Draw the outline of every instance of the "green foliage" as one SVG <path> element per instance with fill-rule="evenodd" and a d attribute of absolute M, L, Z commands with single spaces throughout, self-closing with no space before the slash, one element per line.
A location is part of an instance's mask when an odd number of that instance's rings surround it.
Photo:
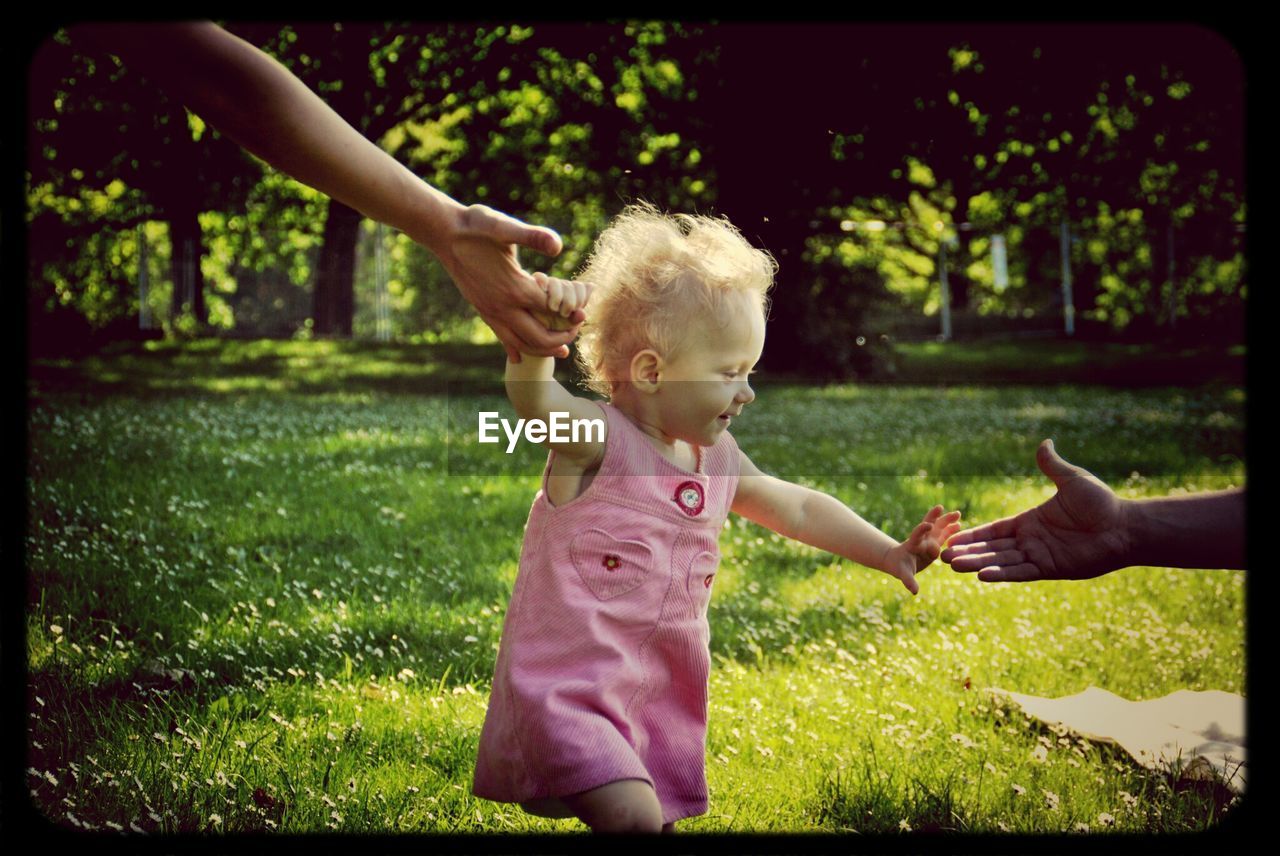
<path fill-rule="evenodd" d="M 687 38 L 680 26 L 651 22 L 596 26 L 590 39 L 574 28 L 450 24 L 432 27 L 383 24 L 237 25 L 236 32 L 267 49 L 358 127 L 437 186 L 466 201 L 479 201 L 561 229 L 567 243 L 554 271 L 568 276 L 577 266 L 620 195 L 628 192 L 687 209 L 710 197 L 709 185 L 696 175 L 698 154 L 690 139 L 661 123 L 666 104 L 685 98 L 688 76 L 666 51 L 671 41 Z M 325 213 L 324 199 L 269 170 L 235 195 L 207 198 L 201 203 L 202 259 L 212 326 L 247 333 L 289 334 L 306 317 Z M 32 234 L 49 235 L 33 242 L 34 276 L 97 326 L 134 311 L 126 273 L 103 268 L 105 235 L 86 242 L 79 238 L 162 207 L 159 191 L 148 184 L 181 144 L 206 147 L 217 139 L 197 117 L 187 116 L 184 141 L 149 145 L 145 157 L 102 188 L 92 186 L 85 170 L 62 165 L 71 156 L 50 147 L 30 183 Z M 130 116 L 128 146 L 142 145 L 145 123 L 175 124 L 165 106 L 112 59 L 86 52 L 64 35 L 46 63 L 51 115 L 36 125 L 54 143 L 67 134 L 66 114 Z M 457 327 L 471 314 L 422 250 L 394 238 L 387 257 L 396 335 L 438 334 Z M 115 74 L 90 86 L 70 69 L 79 65 Z M 359 268 L 357 291 L 368 296 L 374 274 L 366 263 Z M 109 152 L 81 143 L 74 157 L 109 159 Z M 173 290 L 167 275 L 157 270 L 155 293 Z M 360 331 L 369 331 L 367 297 L 361 297 Z M 167 329 L 175 329 L 167 311 L 162 314 Z"/>
<path fill-rule="evenodd" d="M 804 339 L 834 372 L 865 372 L 877 358 L 868 348 L 909 319 L 937 315 L 939 241 L 946 241 L 955 306 L 988 318 L 1056 320 L 1061 311 L 1058 226 L 1068 219 L 1078 320 L 1146 334 L 1181 322 L 1239 337 L 1247 299 L 1238 81 L 1193 35 L 1170 29 L 1166 48 L 1135 51 L 1120 27 L 1067 33 L 1031 27 L 1016 40 L 984 27 L 931 42 L 908 69 L 896 69 L 869 114 L 830 99 L 811 118 L 826 130 L 819 145 L 792 122 L 719 121 L 720 111 L 759 107 L 736 91 L 723 55 L 753 36 L 742 27 L 619 20 L 611 23 L 510 25 L 460 22 L 438 25 L 369 22 L 231 25 L 236 32 L 270 52 L 385 150 L 461 201 L 482 202 L 561 231 L 566 251 L 552 262 L 530 256 L 525 264 L 568 276 L 581 267 L 594 236 L 620 206 L 641 197 L 676 211 L 741 206 L 748 189 L 720 187 L 721 171 L 745 148 L 758 161 L 730 173 L 740 185 L 764 170 L 786 175 L 758 205 L 790 229 L 777 232 L 785 286 L 797 289 Z M 187 199 L 199 210 L 212 325 L 245 333 L 304 333 L 327 208 L 323 200 L 260 167 L 114 59 L 60 31 L 33 64 L 33 145 L 28 178 L 31 284 L 38 305 L 61 305 L 99 327 L 137 311 L 121 234 L 138 222 L 166 222 Z M 467 329 L 471 315 L 421 249 L 387 237 L 393 336 L 442 335 Z M 357 335 L 372 332 L 372 256 L 367 234 L 357 251 Z M 783 56 L 772 73 L 777 92 L 803 92 L 829 85 L 800 77 Z M 989 252 L 994 234 L 1006 237 L 1010 285 L 997 290 Z M 169 276 L 158 268 L 152 294 L 170 293 Z M 1174 234 L 1174 285 L 1168 281 L 1168 227 Z M 1083 68 L 1077 53 L 1085 41 L 1095 46 Z M 863 68 L 881 47 L 862 45 Z M 882 232 L 840 224 L 888 223 Z"/>
<path fill-rule="evenodd" d="M 1059 224 L 1066 218 L 1074 235 L 1070 255 L 1078 320 L 1146 334 L 1190 320 L 1198 331 L 1214 331 L 1237 339 L 1242 336 L 1246 273 L 1243 265 L 1242 78 L 1239 61 L 1215 36 L 1194 28 L 1080 28 L 1070 31 L 1027 28 L 1016 37 L 977 27 L 948 47 L 945 66 L 925 56 L 937 74 L 914 101 L 919 120 L 892 172 L 897 187 L 886 196 L 859 199 L 819 215 L 834 226 L 856 209 L 855 219 L 884 219 L 923 236 L 921 241 L 903 241 L 892 232 L 857 231 L 847 237 L 818 239 L 844 248 L 827 256 L 853 273 L 873 264 L 883 285 L 883 310 L 930 314 L 937 310 L 937 275 L 920 273 L 938 253 L 920 227 L 935 213 L 915 203 L 920 198 L 971 227 L 949 259 L 956 305 L 986 316 L 1051 318 L 1061 314 Z M 994 234 L 1006 236 L 1009 288 L 996 290 L 989 251 Z M 843 134 L 833 152 L 836 161 L 865 152 L 858 135 Z M 860 133 L 870 139 L 886 131 L 871 120 Z M 1079 44 L 1091 42 L 1089 64 L 1080 66 Z M 1170 283 L 1168 240 L 1172 226 L 1174 266 Z M 1160 45 L 1134 50 L 1145 37 Z"/>
<path fill-rule="evenodd" d="M 956 200 L 943 189 L 932 189 L 928 196 L 911 189 L 906 207 L 881 199 L 865 200 L 865 204 L 831 209 L 828 216 L 839 222 L 846 236 L 819 235 L 809 240 L 811 263 L 865 292 L 866 312 L 938 314 L 940 295 L 937 270 L 939 237 L 960 239 L 948 252 L 949 273 L 965 287 L 964 304 L 983 315 L 1017 317 L 1050 317 L 1060 312 L 1061 254 L 1057 227 L 1051 213 L 1061 202 L 1061 193 L 1042 192 L 1009 210 L 1008 203 L 989 190 L 966 199 L 968 228 L 958 232 L 951 219 Z M 1103 200 L 1094 211 L 1080 213 L 1071 225 L 1071 264 L 1077 317 L 1122 330 L 1143 319 L 1148 327 L 1168 322 L 1169 292 L 1166 236 L 1156 232 L 1142 207 L 1114 210 Z M 1174 236 L 1177 268 L 1173 302 L 1175 317 L 1242 333 L 1241 320 L 1247 289 L 1241 234 L 1233 234 L 1212 254 L 1184 259 L 1185 246 L 1193 250 L 1200 244 L 1196 235 L 1178 231 Z M 1004 289 L 997 286 L 991 252 L 993 234 L 1005 237 L 1008 281 Z"/>
<path fill-rule="evenodd" d="M 488 82 L 470 87 L 464 98 L 455 90 L 388 129 L 380 144 L 434 184 L 456 196 L 488 204 L 558 229 L 566 244 L 554 262 L 526 253 L 524 265 L 568 277 L 582 266 L 593 239 L 628 192 L 685 209 L 709 197 L 709 186 L 697 176 L 698 152 L 677 132 L 659 130 L 664 105 L 685 98 L 685 78 L 676 62 L 660 53 L 660 48 L 683 31 L 658 23 L 601 26 L 599 42 L 550 27 L 510 31 L 507 40 L 533 52 L 523 64 L 519 53 L 501 56 L 501 68 Z M 400 237 L 387 239 L 384 261 L 393 312 L 392 329 L 395 337 L 469 335 L 471 312 L 439 267 L 419 248 Z M 356 327 L 360 336 L 374 330 L 374 247 L 366 236 L 358 255 Z M 439 42 L 428 59 L 440 63 L 440 52 L 458 41 Z M 573 44 L 589 45 L 593 52 L 584 56 Z M 488 57 L 496 63 L 500 48 L 495 44 Z"/>
<path fill-rule="evenodd" d="M 55 307 L 69 307 L 97 327 L 136 310 L 138 297 L 135 286 L 139 260 L 138 236 L 133 227 L 133 212 L 138 209 L 138 195 L 117 178 L 98 188 L 85 183 L 69 186 L 52 179 L 27 187 L 27 222 L 29 245 L 29 276 L 33 302 L 48 312 Z M 73 169 L 71 177 L 75 182 L 85 179 L 82 171 Z M 95 230 L 86 234 L 87 224 L 95 224 Z"/>
<path fill-rule="evenodd" d="M 310 287 L 319 249 L 328 201 L 322 194 L 281 174 L 269 171 L 250 192 L 242 213 L 207 212 L 200 221 L 205 235 L 205 272 L 215 297 L 222 295 L 237 331 L 262 335 L 291 335 L 310 310 Z"/>
<path fill-rule="evenodd" d="M 152 233 L 162 222 L 180 230 L 194 229 L 197 214 L 235 210 L 259 169 L 237 148 L 165 96 L 161 88 L 139 76 L 87 38 L 82 30 L 58 31 L 41 46 L 31 64 L 29 86 L 33 133 L 27 165 L 29 285 L 35 304 L 70 308 L 92 328 L 137 329 L 141 309 L 133 228 L 143 222 Z M 161 266 L 151 272 L 149 300 L 172 293 L 172 274 Z M 215 326 L 227 327 L 232 320 L 221 294 L 216 289 L 209 300 Z M 158 318 L 167 331 L 177 330 L 180 321 L 166 308 Z M 172 258 L 163 237 L 151 259 Z M 200 237 L 181 230 L 177 237 Z"/>
<path fill-rule="evenodd" d="M 377 278 L 378 274 L 377 243 L 382 241 L 382 261 L 388 305 L 389 334 L 394 339 L 403 341 L 423 337 L 433 341 L 448 333 L 459 339 L 475 314 L 444 270 L 429 252 L 403 234 L 393 232 L 366 221 L 362 227 L 357 259 L 355 334 L 357 338 L 373 339 L 377 333 Z"/>

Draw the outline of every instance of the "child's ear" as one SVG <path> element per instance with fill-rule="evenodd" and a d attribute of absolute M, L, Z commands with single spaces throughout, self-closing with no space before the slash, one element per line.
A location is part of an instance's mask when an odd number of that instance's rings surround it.
<path fill-rule="evenodd" d="M 637 353 L 632 359 L 630 366 L 630 380 L 632 384 L 638 391 L 652 393 L 656 391 L 663 367 L 661 356 L 651 349 L 646 349 Z"/>

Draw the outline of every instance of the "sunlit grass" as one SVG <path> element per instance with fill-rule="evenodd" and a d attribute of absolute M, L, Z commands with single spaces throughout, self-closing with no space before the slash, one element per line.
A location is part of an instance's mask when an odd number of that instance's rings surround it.
<path fill-rule="evenodd" d="M 484 475 L 483 448 L 446 449 L 451 412 L 466 413 L 493 399 L 443 394 L 448 387 L 383 387 L 364 378 L 425 377 L 419 352 L 325 343 L 198 343 L 110 355 L 44 379 L 30 408 L 27 634 L 30 677 L 27 785 L 38 808 L 58 824 L 109 831 L 465 832 L 582 831 L 575 821 L 549 821 L 469 796 L 470 775 L 503 618 L 539 467 L 534 455 L 520 475 Z M 713 662 L 708 758 L 710 812 L 680 825 L 692 831 L 1185 831 L 1214 826 L 1226 804 L 1215 793 L 1177 788 L 1114 751 L 1033 726 L 986 690 L 993 687 L 1056 697 L 1096 685 L 1130 698 L 1153 698 L 1181 688 L 1244 691 L 1244 574 L 1135 568 L 1088 583 L 986 586 L 937 564 L 914 599 L 895 580 L 808 549 L 734 517 L 720 539 L 724 557 L 710 611 Z M 1244 393 L 1238 388 L 765 387 L 734 433 L 761 467 L 832 492 L 875 524 L 900 537 L 934 501 L 961 508 L 973 523 L 1020 510 L 1052 494 L 1031 459 L 1038 440 L 1051 435 L 1063 456 L 1105 474 L 1123 495 L 1136 497 L 1244 484 Z M 432 368 L 438 378 L 498 377 L 500 353 Z M 219 392 L 217 363 L 225 358 L 240 372 Z"/>

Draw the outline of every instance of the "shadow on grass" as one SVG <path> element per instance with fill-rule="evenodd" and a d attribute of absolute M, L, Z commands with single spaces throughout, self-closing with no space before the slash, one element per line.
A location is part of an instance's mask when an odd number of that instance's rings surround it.
<path fill-rule="evenodd" d="M 1210 384 L 1241 386 L 1245 381 L 1245 345 L 1169 343 L 1128 343 L 1051 339 L 1047 340 L 898 343 L 892 360 L 875 380 L 889 383 L 962 384 L 1095 384 L 1122 387 L 1180 386 Z"/>
<path fill-rule="evenodd" d="M 396 395 L 439 395 L 449 383 L 482 383 L 500 380 L 505 359 L 501 346 L 463 343 L 419 345 L 337 340 L 310 341 L 205 339 L 188 342 L 119 342 L 91 355 L 75 358 L 36 358 L 28 367 L 29 386 L 35 396 L 76 393 L 89 397 L 126 394 L 145 398 L 188 394 L 286 394 L 305 395 L 377 393 Z M 1245 346 L 1054 341 L 935 342 L 898 344 L 893 358 L 876 377 L 858 382 L 939 386 L 977 384 L 1049 386 L 1075 384 L 1131 387 L 1214 385 L 1243 386 L 1245 379 Z M 824 385 L 813 377 L 768 373 L 767 378 L 795 385 Z"/>
<path fill-rule="evenodd" d="M 185 343 L 119 343 L 91 356 L 74 359 L 35 359 L 28 368 L 29 387 L 34 397 L 75 393 L 91 398 L 112 395 L 127 395 L 145 398 L 198 394 L 224 395 L 283 394 L 310 395 L 371 392 L 395 395 L 441 395 L 451 383 L 500 382 L 505 359 L 501 346 L 461 344 L 423 345 L 396 345 L 350 341 L 247 341 L 208 339 Z"/>

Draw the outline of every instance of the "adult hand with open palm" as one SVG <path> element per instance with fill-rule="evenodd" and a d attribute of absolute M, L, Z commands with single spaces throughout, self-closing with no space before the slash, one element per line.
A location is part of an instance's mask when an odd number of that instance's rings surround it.
<path fill-rule="evenodd" d="M 1042 472 L 1053 480 L 1059 491 L 1049 501 L 1019 514 L 955 534 L 941 556 L 956 572 L 978 572 L 978 579 L 985 582 L 1022 581 L 1041 579 L 1084 579 L 1098 576 L 1115 568 L 1110 558 L 1126 554 L 1129 548 L 1122 503 L 1110 488 L 1087 471 L 1058 457 L 1051 440 L 1042 441 L 1035 457 Z"/>
<path fill-rule="evenodd" d="M 1017 582 L 1048 579 L 1090 579 L 1133 564 L 1191 568 L 1244 568 L 1244 489 L 1138 501 L 1122 499 L 1090 472 L 1059 457 L 1051 440 L 1044 440 L 1037 450 L 1037 465 L 1058 486 L 1055 496 L 1035 508 L 954 535 L 940 557 L 957 572 L 976 573 L 982 582 Z"/>

